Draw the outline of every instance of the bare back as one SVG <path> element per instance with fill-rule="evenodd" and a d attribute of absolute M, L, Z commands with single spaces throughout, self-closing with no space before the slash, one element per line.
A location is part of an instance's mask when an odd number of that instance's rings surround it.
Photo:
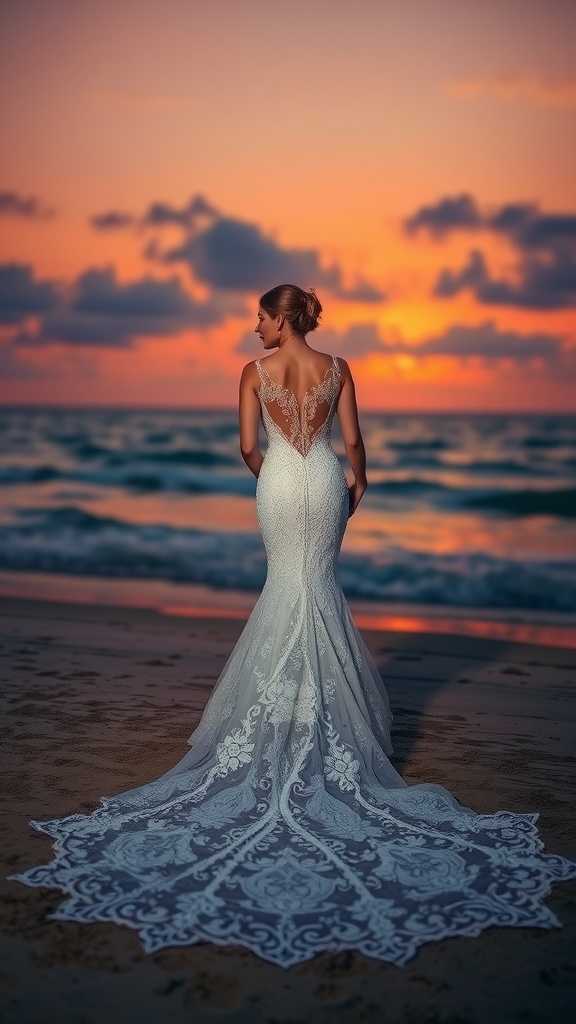
<path fill-rule="evenodd" d="M 287 355 L 283 352 L 279 352 L 258 361 L 269 376 L 273 380 L 282 388 L 291 392 L 300 406 L 306 393 L 322 381 L 333 363 L 333 357 L 329 355 L 306 346 L 299 351 L 297 356 L 292 353 Z"/>

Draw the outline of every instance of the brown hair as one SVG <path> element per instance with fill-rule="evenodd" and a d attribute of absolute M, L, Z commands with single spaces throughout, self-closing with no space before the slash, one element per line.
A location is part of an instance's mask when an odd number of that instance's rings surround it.
<path fill-rule="evenodd" d="M 260 305 L 270 317 L 281 315 L 288 321 L 296 333 L 304 335 L 316 329 L 322 311 L 322 307 L 313 289 L 306 291 L 296 285 L 284 284 L 275 287 L 265 293 L 260 299 Z"/>

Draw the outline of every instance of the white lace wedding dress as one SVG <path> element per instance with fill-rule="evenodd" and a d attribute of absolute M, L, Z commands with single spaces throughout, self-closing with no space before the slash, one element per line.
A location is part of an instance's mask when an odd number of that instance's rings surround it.
<path fill-rule="evenodd" d="M 576 876 L 576 864 L 542 852 L 533 814 L 496 813 L 482 816 L 460 805 L 443 787 L 405 784 L 386 756 L 391 753 L 389 702 L 377 668 L 353 623 L 334 569 L 347 521 L 348 493 L 344 474 L 330 444 L 330 429 L 340 389 L 340 367 L 335 357 L 324 378 L 304 396 L 301 410 L 294 394 L 273 381 L 259 361 L 260 398 L 268 445 L 257 486 L 257 510 L 269 561 L 266 585 L 219 679 L 184 758 L 162 778 L 104 801 L 94 813 L 32 824 L 55 840 L 55 860 L 13 877 L 29 885 L 61 888 L 68 897 L 50 917 L 62 921 L 111 921 L 138 930 L 146 951 L 204 941 L 245 946 L 284 968 L 326 950 L 350 948 L 401 965 L 425 942 L 457 935 L 474 935 L 491 925 L 554 927 L 560 923 L 542 901 L 555 881 Z"/>

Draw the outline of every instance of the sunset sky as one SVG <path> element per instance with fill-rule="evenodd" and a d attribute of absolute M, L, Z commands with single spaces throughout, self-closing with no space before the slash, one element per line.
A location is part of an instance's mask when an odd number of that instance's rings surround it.
<path fill-rule="evenodd" d="M 258 295 L 284 280 L 315 287 L 324 306 L 323 327 L 308 341 L 350 360 L 363 407 L 387 410 L 571 410 L 576 404 L 576 4 L 569 0 L 127 0 L 0 0 L 0 51 L 3 154 L 0 169 L 0 399 L 3 403 L 189 406 L 235 404 L 241 365 L 260 354 L 254 327 Z"/>

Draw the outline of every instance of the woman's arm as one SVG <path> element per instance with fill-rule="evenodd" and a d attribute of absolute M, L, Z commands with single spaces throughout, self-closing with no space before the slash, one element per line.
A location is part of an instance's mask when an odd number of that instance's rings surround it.
<path fill-rule="evenodd" d="M 345 360 L 338 356 L 343 382 L 337 406 L 337 412 L 340 424 L 346 452 L 354 477 L 354 483 L 349 486 L 350 505 L 349 516 L 353 514 L 357 507 L 367 486 L 365 449 L 359 423 L 354 383 L 350 369 Z"/>
<path fill-rule="evenodd" d="M 241 375 L 239 391 L 239 423 L 240 447 L 243 460 L 254 475 L 258 477 L 264 457 L 259 447 L 258 430 L 258 425 L 260 414 L 260 405 L 256 389 L 259 383 L 259 379 L 255 363 L 251 362 L 245 366 Z"/>

